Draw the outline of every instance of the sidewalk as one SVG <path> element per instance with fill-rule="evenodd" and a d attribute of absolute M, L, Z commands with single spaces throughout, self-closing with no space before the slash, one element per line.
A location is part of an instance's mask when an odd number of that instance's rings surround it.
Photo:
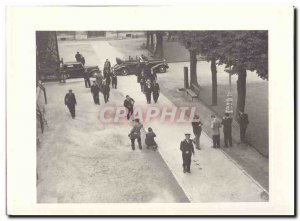
<path fill-rule="evenodd" d="M 186 123 L 170 123 L 156 120 L 143 127 L 151 126 L 157 135 L 158 150 L 181 187 L 191 202 L 252 202 L 265 201 L 261 198 L 261 194 L 264 190 L 242 169 L 227 156 L 222 150 L 211 148 L 212 142 L 210 138 L 204 132 L 201 137 L 201 151 L 195 149 L 195 155 L 192 159 L 191 174 L 183 173 L 182 166 L 182 157 L 179 149 L 180 143 L 184 138 L 184 132 L 192 132 L 191 125 Z M 135 76 L 127 76 L 120 79 L 120 87 L 117 88 L 124 94 L 131 94 L 136 101 L 135 106 L 147 106 L 145 96 L 140 90 L 139 84 L 136 81 Z M 161 94 L 158 103 L 150 105 L 166 106 L 170 107 L 175 105 L 163 94 Z M 160 85 L 162 86 L 167 82 L 162 83 L 160 80 Z M 122 85 L 131 85 L 131 87 L 126 87 Z"/>
<path fill-rule="evenodd" d="M 239 127 L 233 127 L 233 142 L 234 146 L 231 148 L 222 148 L 222 150 L 239 165 L 259 183 L 262 187 L 268 191 L 269 187 L 269 174 L 268 159 L 264 157 L 259 153 L 252 147 L 245 144 L 238 144 L 239 138 Z M 191 100 L 191 97 L 188 97 L 184 91 L 178 91 L 179 88 L 183 88 L 183 81 L 179 80 L 172 76 L 172 72 L 168 72 L 165 74 L 158 75 L 158 81 L 160 84 L 161 92 L 170 99 L 171 102 L 178 106 L 195 106 L 200 113 L 200 117 L 203 124 L 203 129 L 206 134 L 211 138 L 212 136 L 210 127 L 211 115 L 212 114 L 218 115 L 215 112 L 198 99 Z M 224 143 L 223 138 L 223 134 L 221 132 L 221 147 Z M 200 145 L 203 145 L 202 140 L 203 142 L 203 134 L 200 139 Z M 223 116 L 217 116 L 220 118 Z"/>

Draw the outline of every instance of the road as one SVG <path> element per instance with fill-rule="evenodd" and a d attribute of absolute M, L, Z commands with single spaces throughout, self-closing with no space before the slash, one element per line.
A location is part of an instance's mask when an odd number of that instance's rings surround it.
<path fill-rule="evenodd" d="M 196 152 L 192 165 L 192 174 L 182 174 L 181 155 L 179 149 L 179 144 L 185 132 L 192 132 L 189 124 L 167 124 L 163 122 L 155 121 L 150 125 L 158 135 L 159 153 L 150 150 L 132 151 L 127 135 L 131 127 L 131 122 L 121 126 L 100 124 L 98 116 L 100 110 L 105 105 L 101 96 L 101 106 L 94 105 L 90 92 L 84 86 L 83 79 L 69 81 L 65 84 L 51 83 L 46 84 L 48 96 L 47 114 L 48 128 L 43 135 L 37 154 L 38 178 L 38 202 L 46 203 L 51 202 L 72 203 L 131 202 L 244 202 L 264 201 L 260 196 L 263 189 L 221 151 L 210 148 L 212 142 L 204 133 L 201 137 L 202 150 Z M 104 41 L 81 42 L 79 47 L 75 44 L 60 45 L 60 55 L 67 61 L 72 60 L 77 50 L 84 55 L 88 64 L 94 60 L 101 68 L 107 56 L 111 61 L 117 56 L 123 55 Z M 134 76 L 128 76 L 118 78 L 118 90 L 112 89 L 110 102 L 106 106 L 121 106 L 126 94 L 130 94 L 135 99 L 138 106 L 147 107 L 144 95 L 139 91 L 139 87 Z M 63 104 L 63 98 L 69 87 L 74 90 L 78 103 L 76 120 L 71 119 L 67 109 Z M 174 105 L 162 94 L 157 105 L 162 106 L 170 106 Z M 107 51 L 108 55 L 104 57 L 103 51 Z"/>

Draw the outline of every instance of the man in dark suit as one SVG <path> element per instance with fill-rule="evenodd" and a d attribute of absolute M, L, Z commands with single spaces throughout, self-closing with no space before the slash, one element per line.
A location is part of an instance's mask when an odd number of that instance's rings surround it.
<path fill-rule="evenodd" d="M 105 103 L 107 103 L 109 101 L 110 87 L 106 82 L 105 80 L 102 87 L 102 91 L 104 98 Z"/>
<path fill-rule="evenodd" d="M 75 55 L 76 60 L 77 62 L 81 62 L 81 58 L 82 56 L 78 51 Z"/>
<path fill-rule="evenodd" d="M 117 88 L 117 75 L 115 71 L 114 71 L 111 76 L 112 82 L 112 88 L 118 89 Z"/>
<path fill-rule="evenodd" d="M 71 88 L 68 93 L 65 96 L 65 100 L 64 98 L 65 106 L 66 104 L 70 112 L 73 119 L 75 118 L 75 105 L 77 105 L 76 99 L 74 93 L 73 94 Z"/>
<path fill-rule="evenodd" d="M 159 85 L 156 81 L 155 79 L 153 82 L 153 88 L 152 86 L 153 90 L 153 99 L 156 104 L 159 96 L 160 90 L 160 89 Z"/>
<path fill-rule="evenodd" d="M 124 101 L 124 107 L 127 108 L 127 120 L 129 120 L 129 119 L 133 113 L 133 109 L 135 101 L 128 95 L 126 95 L 126 99 Z"/>
<path fill-rule="evenodd" d="M 128 136 L 129 136 L 131 140 L 132 150 L 135 150 L 135 139 L 137 139 L 140 151 L 142 149 L 141 138 L 141 130 L 143 127 L 144 126 L 140 123 L 139 119 L 135 119 L 135 124 L 131 131 L 130 132 Z"/>
<path fill-rule="evenodd" d="M 225 147 L 228 147 L 228 142 L 229 144 L 229 146 L 232 147 L 232 123 L 233 119 L 229 116 L 229 113 L 225 113 L 225 115 L 222 120 L 221 124 L 223 125 L 223 129 L 224 137 Z"/>
<path fill-rule="evenodd" d="M 90 88 L 91 87 L 90 78 L 89 74 L 88 73 L 84 73 L 84 77 L 85 85 L 86 88 Z"/>
<path fill-rule="evenodd" d="M 190 139 L 190 135 L 191 134 L 187 133 L 185 135 L 185 140 L 181 141 L 180 148 L 181 152 L 182 150 L 183 167 L 183 172 L 186 173 L 186 172 L 191 173 L 190 168 L 191 163 L 191 159 L 192 153 L 194 156 L 194 149 L 192 140 Z"/>
<path fill-rule="evenodd" d="M 249 115 L 245 113 L 240 111 L 239 113 L 239 117 L 238 119 L 240 127 L 240 139 L 243 144 L 245 141 L 245 135 L 247 127 L 249 123 L 248 116 Z"/>
<path fill-rule="evenodd" d="M 94 102 L 96 104 L 100 105 L 99 96 L 100 89 L 98 85 L 97 86 L 96 81 L 93 81 L 93 85 L 91 87 L 91 92 L 93 96 Z"/>
<path fill-rule="evenodd" d="M 195 115 L 193 120 L 192 123 L 193 131 L 195 138 L 194 137 L 194 142 L 196 146 L 196 149 L 200 150 L 201 149 L 200 146 L 200 138 L 202 130 L 202 124 L 200 120 L 198 115 Z"/>
<path fill-rule="evenodd" d="M 151 102 L 152 86 L 150 79 L 149 78 L 144 86 L 144 91 L 146 96 L 147 104 L 150 104 Z"/>

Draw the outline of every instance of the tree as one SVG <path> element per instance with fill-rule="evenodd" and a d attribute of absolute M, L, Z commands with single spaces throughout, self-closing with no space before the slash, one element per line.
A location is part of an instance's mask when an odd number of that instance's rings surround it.
<path fill-rule="evenodd" d="M 158 58 L 162 59 L 164 55 L 163 54 L 163 36 L 164 32 L 162 31 L 157 31 L 155 32 L 156 38 L 156 45 L 154 53 L 154 55 L 157 59 Z"/>
<path fill-rule="evenodd" d="M 268 31 L 225 31 L 221 33 L 222 42 L 222 46 L 218 53 L 221 54 L 219 63 L 223 63 L 232 66 L 232 73 L 238 75 L 237 86 L 237 113 L 244 112 L 245 108 L 246 98 L 246 86 L 247 70 L 254 71 L 263 79 L 268 79 Z"/>

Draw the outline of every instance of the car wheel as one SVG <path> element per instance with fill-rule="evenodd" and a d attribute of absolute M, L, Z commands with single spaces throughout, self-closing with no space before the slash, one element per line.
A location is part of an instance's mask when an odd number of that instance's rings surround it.
<path fill-rule="evenodd" d="M 124 76 L 127 76 L 129 73 L 128 69 L 124 68 L 121 70 L 121 74 Z"/>
<path fill-rule="evenodd" d="M 166 67 L 162 65 L 162 66 L 159 67 L 159 72 L 161 73 L 165 73 L 166 71 Z"/>

